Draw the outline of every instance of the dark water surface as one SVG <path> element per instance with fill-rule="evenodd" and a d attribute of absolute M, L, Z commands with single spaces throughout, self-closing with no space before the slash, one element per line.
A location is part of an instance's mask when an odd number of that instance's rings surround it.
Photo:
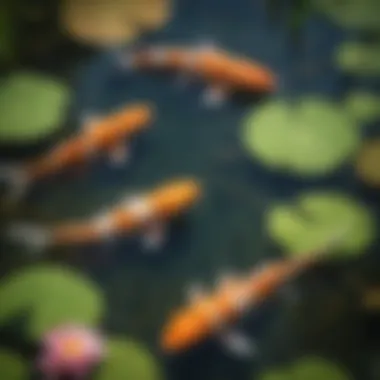
<path fill-rule="evenodd" d="M 34 191 L 30 204 L 45 221 L 86 216 L 106 207 L 128 193 L 150 187 L 172 178 L 192 176 L 200 180 L 204 188 L 204 198 L 188 215 L 173 226 L 168 244 L 159 252 L 152 254 L 143 253 L 136 242 L 114 242 L 76 252 L 64 261 L 79 267 L 101 285 L 107 295 L 109 310 L 105 323 L 107 331 L 134 337 L 148 344 L 154 351 L 160 329 L 169 311 L 185 301 L 185 289 L 188 284 L 198 280 L 209 286 L 219 272 L 247 270 L 262 260 L 280 254 L 265 235 L 262 217 L 267 205 L 293 196 L 306 189 L 339 189 L 359 197 L 375 208 L 380 197 L 355 182 L 349 169 L 343 169 L 332 178 L 307 183 L 269 173 L 244 155 L 239 138 L 241 120 L 250 105 L 233 101 L 216 110 L 204 108 L 200 100 L 201 86 L 194 84 L 183 87 L 175 77 L 123 72 L 116 65 L 114 52 L 106 52 L 79 63 L 76 101 L 73 112 L 74 121 L 88 110 L 103 113 L 131 101 L 151 101 L 157 106 L 158 117 L 151 131 L 136 141 L 130 165 L 121 169 L 114 169 L 104 160 L 92 163 L 82 175 L 73 174 L 69 182 L 65 176 L 43 184 Z M 247 374 L 260 367 L 296 357 L 300 353 L 323 353 L 348 365 L 358 380 L 370 379 L 368 372 L 369 346 L 363 317 L 355 301 L 355 280 L 377 273 L 371 271 L 378 260 L 374 253 L 354 265 L 347 264 L 343 267 L 319 268 L 299 280 L 299 301 L 295 303 L 280 295 L 240 322 L 242 328 L 258 340 L 261 354 L 252 362 L 230 359 L 213 340 L 181 358 L 162 358 L 168 365 L 170 379 L 246 379 Z M 303 33 L 304 43 L 300 49 L 293 46 L 283 18 L 271 22 L 264 12 L 264 0 L 181 0 L 175 19 L 165 29 L 141 42 L 177 43 L 194 43 L 211 40 L 226 49 L 252 57 L 266 64 L 278 73 L 281 79 L 278 95 L 289 97 L 301 94 L 316 93 L 338 98 L 353 84 L 336 71 L 331 62 L 331 55 L 337 43 L 345 38 L 344 34 L 321 19 L 315 18 L 308 23 Z"/>

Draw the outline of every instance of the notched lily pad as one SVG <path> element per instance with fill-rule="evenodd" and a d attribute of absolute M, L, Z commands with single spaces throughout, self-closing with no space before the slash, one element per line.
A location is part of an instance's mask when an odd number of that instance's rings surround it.
<path fill-rule="evenodd" d="M 136 342 L 129 340 L 114 339 L 109 342 L 107 358 L 106 358 L 95 377 L 95 380 L 111 380 L 128 379 L 151 380 L 157 380 L 162 379 L 160 370 L 154 358 L 143 346 Z"/>
<path fill-rule="evenodd" d="M 70 90 L 65 84 L 55 79 L 42 75 L 24 72 L 15 73 L 4 79 L 0 86 L 0 143 L 34 143 L 49 136 L 62 126 L 70 99 Z"/>
<path fill-rule="evenodd" d="M 304 193 L 292 204 L 276 206 L 269 209 L 267 216 L 267 226 L 270 236 L 285 250 L 288 255 L 299 255 L 324 246 L 328 242 L 336 236 L 340 236 L 335 250 L 344 255 L 356 255 L 364 252 L 372 242 L 375 236 L 375 219 L 367 208 L 350 197 L 336 193 L 315 193 Z"/>
<path fill-rule="evenodd" d="M 63 267 L 46 265 L 29 268 L 9 276 L 0 283 L 0 323 L 6 323 L 9 319 L 21 313 L 26 312 L 30 313 L 28 320 L 28 331 L 33 338 L 39 338 L 50 329 L 58 325 L 72 322 L 94 326 L 99 322 L 103 314 L 104 302 L 102 295 L 99 289 L 84 277 Z"/>
<path fill-rule="evenodd" d="M 360 138 L 356 123 L 336 104 L 322 99 L 309 97 L 300 100 L 298 104 L 292 105 L 280 100 L 269 102 L 260 108 L 249 113 L 244 122 L 242 134 L 243 143 L 248 153 L 262 162 L 266 166 L 282 171 L 304 176 L 319 176 L 329 174 L 353 156 L 359 146 Z"/>

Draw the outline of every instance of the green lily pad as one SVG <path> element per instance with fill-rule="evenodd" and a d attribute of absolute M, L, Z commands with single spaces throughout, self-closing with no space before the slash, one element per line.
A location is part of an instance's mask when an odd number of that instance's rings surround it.
<path fill-rule="evenodd" d="M 336 364 L 321 358 L 315 357 L 306 357 L 308 358 L 299 359 L 295 364 L 292 369 L 292 379 L 297 380 L 320 380 L 324 379 L 333 380 L 350 380 L 352 379 L 348 373 Z"/>
<path fill-rule="evenodd" d="M 19 380 L 28 379 L 29 373 L 27 366 L 23 359 L 18 355 L 12 352 L 1 349 L 0 352 L 0 375 L 1 379 L 8 380 Z"/>
<path fill-rule="evenodd" d="M 118 339 L 109 341 L 107 357 L 95 377 L 95 380 L 111 380 L 128 379 L 151 380 L 156 380 L 161 379 L 161 372 L 154 358 L 144 347 L 137 343 L 130 340 L 124 340 Z"/>
<path fill-rule="evenodd" d="M 354 92 L 348 95 L 345 101 L 345 108 L 350 115 L 355 118 L 362 123 L 369 123 L 378 120 L 380 117 L 380 96 L 373 94 L 365 92 L 361 92 L 357 91 L 359 92 Z"/>
<path fill-rule="evenodd" d="M 290 255 L 299 255 L 323 246 L 336 236 L 342 236 L 336 245 L 336 251 L 346 255 L 353 255 L 362 253 L 372 242 L 375 236 L 375 219 L 367 208 L 350 197 L 336 193 L 307 193 L 301 195 L 293 204 L 276 206 L 270 209 L 267 215 L 267 226 L 270 236 Z"/>
<path fill-rule="evenodd" d="M 305 176 L 318 176 L 327 174 L 335 170 L 352 156 L 356 151 L 360 142 L 359 132 L 355 122 L 338 105 L 322 99 L 309 97 L 302 100 L 297 104 L 292 105 L 280 100 L 269 102 L 257 110 L 250 112 L 244 122 L 242 134 L 242 141 L 248 153 L 269 167 L 282 171 Z"/>
<path fill-rule="evenodd" d="M 337 48 L 335 60 L 338 66 L 342 71 L 347 73 L 347 74 L 365 77 L 374 77 L 380 75 L 380 45 L 371 43 L 365 44 L 366 43 L 347 42 L 342 44 Z"/>
<path fill-rule="evenodd" d="M 348 29 L 353 29 L 367 31 L 376 31 L 380 30 L 380 27 L 378 15 L 380 14 L 380 4 L 378 0 L 313 0 L 313 4 L 316 9 L 320 11 L 332 20 L 332 21 L 341 26 Z"/>
<path fill-rule="evenodd" d="M 0 323 L 6 323 L 9 319 L 23 312 L 28 312 L 28 331 L 33 338 L 39 338 L 50 329 L 58 325 L 71 322 L 95 326 L 100 320 L 103 313 L 104 301 L 99 289 L 82 276 L 63 267 L 46 265 L 29 268 L 4 279 L 0 284 Z"/>
<path fill-rule="evenodd" d="M 261 373 L 257 378 L 256 376 L 251 380 L 296 380 L 292 377 L 292 373 L 288 370 L 290 369 L 272 369 Z"/>
<path fill-rule="evenodd" d="M 8 77 L 0 84 L 0 142 L 5 143 L 33 143 L 48 136 L 56 131 L 62 125 L 70 98 L 70 90 L 65 84 L 55 79 L 42 75 L 24 72 L 19 72 Z"/>

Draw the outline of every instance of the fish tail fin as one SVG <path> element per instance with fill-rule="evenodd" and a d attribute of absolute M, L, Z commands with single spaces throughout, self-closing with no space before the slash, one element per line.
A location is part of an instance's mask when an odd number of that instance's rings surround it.
<path fill-rule="evenodd" d="M 25 171 L 17 165 L 7 164 L 3 165 L 0 165 L 0 181 L 5 187 L 5 196 L 7 200 L 13 203 L 18 201 L 24 197 L 28 189 L 29 185 L 29 181 Z"/>
<path fill-rule="evenodd" d="M 50 244 L 51 240 L 50 238 L 51 236 L 49 232 L 46 228 L 40 226 L 29 224 L 19 223 L 21 224 L 15 224 L 8 228 L 6 232 L 6 236 L 9 241 L 28 247 L 30 247 L 34 250 L 38 250 L 39 251 L 43 250 Z"/>

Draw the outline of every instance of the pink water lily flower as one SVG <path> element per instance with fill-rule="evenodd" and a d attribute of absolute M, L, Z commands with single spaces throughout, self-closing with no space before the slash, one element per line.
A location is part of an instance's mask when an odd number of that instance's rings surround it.
<path fill-rule="evenodd" d="M 85 378 L 91 371 L 103 358 L 105 354 L 105 346 L 103 338 L 99 333 L 83 326 L 70 325 L 66 326 L 61 326 L 51 331 L 43 338 L 42 345 L 42 351 L 37 361 L 38 368 L 42 372 L 46 379 L 55 379 L 62 375 L 69 375 L 79 380 Z"/>

